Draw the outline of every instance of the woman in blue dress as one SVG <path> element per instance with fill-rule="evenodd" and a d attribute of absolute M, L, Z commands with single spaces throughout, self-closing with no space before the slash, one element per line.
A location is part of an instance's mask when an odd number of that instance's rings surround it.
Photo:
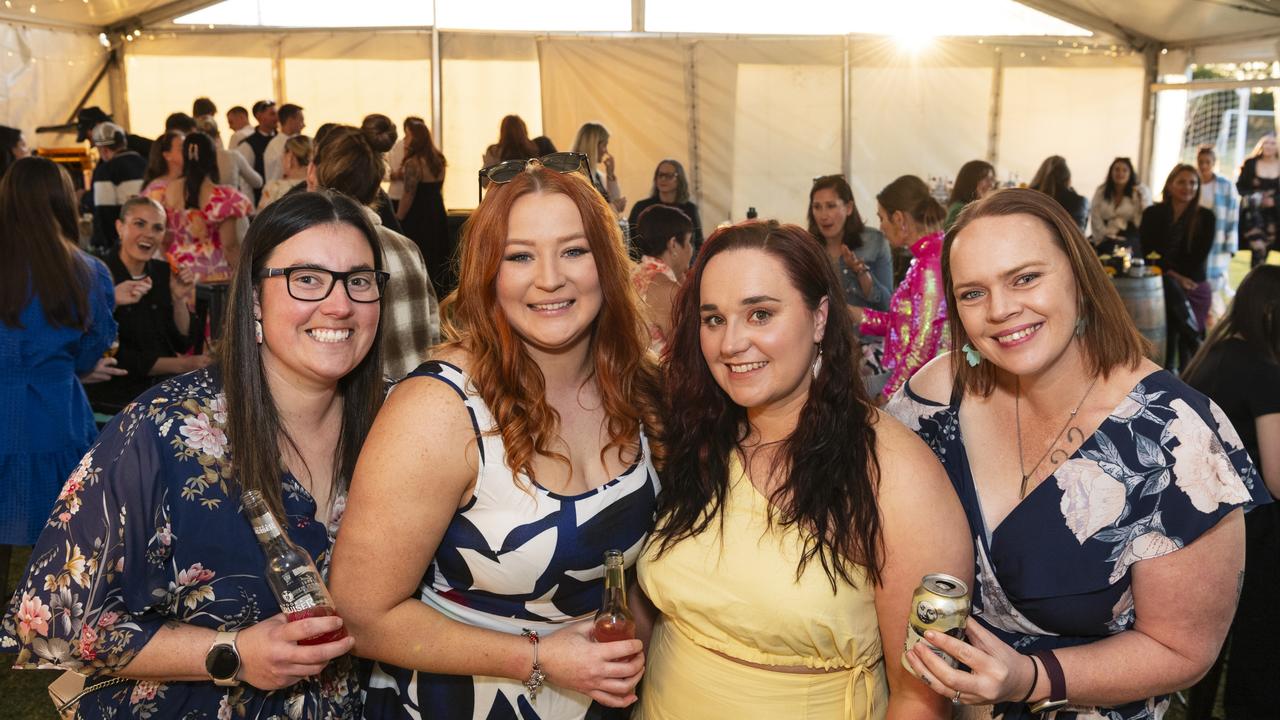
<path fill-rule="evenodd" d="M 1190 685 L 1213 664 L 1236 605 L 1244 550 L 1243 509 L 1269 498 L 1236 432 L 1219 407 L 1143 357 L 1144 344 L 1076 224 L 1053 199 L 1030 190 L 1000 190 L 967 210 L 949 236 L 942 260 L 956 352 L 923 368 L 893 400 L 891 412 L 916 430 L 941 458 L 965 507 L 975 544 L 976 585 L 967 642 L 931 633 L 925 637 L 972 669 L 954 670 L 923 648 L 912 649 L 910 664 L 934 690 L 960 704 L 991 705 L 1006 718 L 1025 718 L 1041 712 L 1058 719 L 1156 720 L 1164 715 L 1168 694 Z"/>
<path fill-rule="evenodd" d="M 341 536 L 334 552 L 332 588 L 340 612 L 357 640 L 356 654 L 371 659 L 363 707 L 366 718 L 503 718 L 529 720 L 581 720 L 594 702 L 615 708 L 632 704 L 645 661 L 640 640 L 592 641 L 590 619 L 601 605 L 604 551 L 622 550 L 628 567 L 635 562 L 653 522 L 658 484 L 648 433 L 656 427 L 656 377 L 647 352 L 648 336 L 629 277 L 630 266 L 613 212 L 580 173 L 554 170 L 533 159 L 496 165 L 486 196 L 467 226 L 447 345 L 392 391 L 361 455 Z"/>
<path fill-rule="evenodd" d="M 97 435 L 91 409 L 78 376 L 91 373 L 115 339 L 117 326 L 112 316 L 115 292 L 106 266 L 76 248 L 77 219 L 70 179 L 55 163 L 40 157 L 25 157 L 14 162 L 0 183 L 0 244 L 5 260 L 0 265 L 0 405 L 0 475 L 3 501 L 0 505 L 0 546 L 4 546 L 0 576 L 8 569 L 8 546 L 34 544 L 64 481 Z"/>
<path fill-rule="evenodd" d="M 385 280 L 377 237 L 362 208 L 343 196 L 321 192 L 290 195 L 272 204 L 253 223 L 233 283 L 228 321 L 216 365 L 171 379 L 147 391 L 117 416 L 67 479 L 0 629 L 0 649 L 18 653 L 18 667 L 71 669 L 85 675 L 92 691 L 78 702 L 77 718 L 304 718 L 318 720 L 357 717 L 360 706 L 348 637 L 314 646 L 298 643 L 341 627 L 340 617 L 313 617 L 287 623 L 264 576 L 265 557 L 239 505 L 243 490 L 259 490 L 293 542 L 308 550 L 324 573 L 356 456 L 384 394 L 378 341 L 381 293 Z"/>

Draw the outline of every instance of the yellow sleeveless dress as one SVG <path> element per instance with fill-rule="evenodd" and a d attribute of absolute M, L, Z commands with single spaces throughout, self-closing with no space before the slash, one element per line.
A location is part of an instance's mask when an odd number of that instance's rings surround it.
<path fill-rule="evenodd" d="M 747 479 L 736 452 L 729 466 L 730 485 L 723 508 L 723 526 L 715 519 L 701 535 L 682 541 L 659 558 L 653 545 L 638 560 L 639 583 L 661 613 L 649 645 L 642 698 L 632 718 L 639 720 L 772 720 L 780 718 L 803 720 L 877 720 L 886 716 L 887 686 L 872 585 L 859 572 L 854 587 L 839 582 L 834 593 L 820 563 L 811 561 L 797 581 L 796 571 L 803 547 L 800 530 L 768 525 L 770 503 Z M 751 663 L 832 670 L 821 674 L 789 673 L 750 667 L 723 657 L 716 652 Z"/>

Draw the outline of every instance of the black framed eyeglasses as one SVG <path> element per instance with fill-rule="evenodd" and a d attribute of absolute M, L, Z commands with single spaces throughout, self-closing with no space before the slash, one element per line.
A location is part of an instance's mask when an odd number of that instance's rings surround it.
<path fill-rule="evenodd" d="M 359 303 L 371 303 L 380 301 L 390 272 L 364 269 L 341 272 L 313 266 L 292 266 L 284 268 L 265 268 L 257 274 L 259 278 L 285 276 L 287 291 L 292 298 L 306 302 L 317 302 L 325 300 L 330 294 L 337 281 L 342 281 L 349 300 Z"/>
<path fill-rule="evenodd" d="M 580 170 L 585 171 L 588 166 L 588 157 L 582 153 L 567 151 L 553 153 L 536 158 L 522 159 L 504 161 L 479 170 L 479 193 L 482 199 L 486 181 L 496 184 L 504 184 L 512 181 L 530 165 L 535 163 L 550 170 L 564 174 L 572 173 Z"/>

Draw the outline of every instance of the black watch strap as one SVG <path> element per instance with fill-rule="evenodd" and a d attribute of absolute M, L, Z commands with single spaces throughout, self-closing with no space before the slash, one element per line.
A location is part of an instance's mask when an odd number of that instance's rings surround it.
<path fill-rule="evenodd" d="M 1050 686 L 1049 698 L 1035 704 L 1030 708 L 1033 713 L 1040 713 L 1061 708 L 1067 704 L 1067 693 L 1065 679 L 1061 664 L 1051 650 L 1040 650 L 1032 653 L 1033 657 L 1039 659 L 1045 670 Z"/>

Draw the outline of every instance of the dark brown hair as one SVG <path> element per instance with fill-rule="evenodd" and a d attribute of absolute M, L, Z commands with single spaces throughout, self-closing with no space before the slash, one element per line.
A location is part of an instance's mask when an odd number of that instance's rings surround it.
<path fill-rule="evenodd" d="M 1280 365 L 1280 267 L 1272 265 L 1261 265 L 1252 269 L 1241 283 L 1224 317 L 1216 323 L 1203 344 L 1181 374 L 1189 385 L 1202 386 L 1199 376 L 1203 374 L 1206 379 L 1214 375 L 1222 355 L 1211 361 L 1210 356 L 1218 345 L 1229 339 L 1238 338 L 1246 344 L 1250 353 L 1273 365 Z"/>
<path fill-rule="evenodd" d="M 902 212 L 919 224 L 926 227 L 940 226 L 946 215 L 945 210 L 932 195 L 926 183 L 915 175 L 904 175 L 896 179 L 884 188 L 876 197 L 878 203 L 889 213 Z"/>
<path fill-rule="evenodd" d="M 372 148 L 365 133 L 356 127 L 342 125 L 331 128 L 315 147 L 312 155 L 317 183 L 320 187 L 338 191 L 365 205 L 372 205 L 376 199 L 385 170 L 381 155 Z"/>
<path fill-rule="evenodd" d="M 406 122 L 406 139 L 405 156 L 406 160 L 417 157 L 423 157 L 433 176 L 439 177 L 447 164 L 445 157 L 434 145 L 430 130 L 422 120 Z"/>
<path fill-rule="evenodd" d="M 1148 343 L 1137 330 L 1112 282 L 1104 272 L 1096 254 L 1075 223 L 1058 202 L 1048 195 L 1031 189 L 1011 188 L 996 191 L 964 209 L 944 241 L 941 262 L 946 299 L 952 308 L 956 307 L 955 288 L 951 271 L 951 255 L 956 239 L 972 223 L 980 218 L 1026 215 L 1040 222 L 1066 256 L 1075 281 L 1079 316 L 1084 321 L 1080 340 L 1089 375 L 1107 377 L 1117 367 L 1137 368 L 1148 349 Z M 995 384 L 995 368 L 992 362 L 983 362 L 973 368 L 964 362 L 961 348 L 970 341 L 957 311 L 947 317 L 951 336 L 951 362 L 957 392 L 971 392 L 984 397 L 991 393 Z"/>
<path fill-rule="evenodd" d="M 20 316 L 33 297 L 38 298 L 47 322 L 54 327 L 87 329 L 91 321 L 88 296 L 91 281 L 89 265 L 71 245 L 79 233 L 73 188 L 66 172 L 51 160 L 34 155 L 14 161 L 0 182 L 0 242 L 6 261 L 0 264 L 0 321 L 12 328 L 22 328 Z"/>
<path fill-rule="evenodd" d="M 389 152 L 396 143 L 398 136 L 397 128 L 390 118 L 382 114 L 375 113 L 367 115 L 363 120 L 360 127 L 365 134 L 374 150 L 383 153 Z"/>
<path fill-rule="evenodd" d="M 851 210 L 843 225 L 843 243 L 851 250 L 858 250 L 862 245 L 862 232 L 866 227 L 857 207 L 851 187 L 843 175 L 829 175 L 816 178 L 809 194 L 809 203 L 807 211 L 808 232 L 821 243 L 825 241 L 817 224 L 813 211 L 813 198 L 818 191 L 826 189 L 832 190 Z"/>
<path fill-rule="evenodd" d="M 501 120 L 499 140 L 496 147 L 498 161 L 517 159 L 526 159 L 538 156 L 538 148 L 529 137 L 527 127 L 522 118 L 517 115 L 507 115 Z"/>
<path fill-rule="evenodd" d="M 854 585 L 854 565 L 863 566 L 871 584 L 880 584 L 884 558 L 877 495 L 880 469 L 876 457 L 875 411 L 868 403 L 858 370 L 858 344 L 851 318 L 843 309 L 841 286 L 823 250 L 802 227 L 769 221 L 750 221 L 716 231 L 704 244 L 689 278 L 678 292 L 673 309 L 673 332 L 664 359 L 667 410 L 664 437 L 667 459 L 654 538 L 660 554 L 707 529 L 713 518 L 723 522 L 722 506 L 729 485 L 728 462 L 748 432 L 746 409 L 734 403 L 713 377 L 701 350 L 701 281 L 708 262 L 723 252 L 755 249 L 777 260 L 811 312 L 826 298 L 830 307 L 820 348 L 822 363 L 810 387 L 796 427 L 777 447 L 770 474 L 783 479 L 771 496 L 771 522 L 800 528 L 804 546 L 796 577 L 815 559 L 821 564 L 835 592 L 838 580 Z"/>
<path fill-rule="evenodd" d="M 978 185 L 984 178 L 991 176 L 994 180 L 995 170 L 990 163 L 983 160 L 971 160 L 962 165 L 958 172 L 948 199 L 948 204 L 959 203 L 966 204 L 978 200 L 977 189 Z"/>
<path fill-rule="evenodd" d="M 167 130 L 153 142 L 148 155 L 148 163 L 143 180 L 144 187 L 154 180 L 168 174 L 169 169 L 164 154 L 174 141 L 181 141 L 184 137 L 184 133 L 173 130 Z"/>
<path fill-rule="evenodd" d="M 532 164 L 509 182 L 492 185 L 464 227 L 460 256 L 459 287 L 444 302 L 445 334 L 451 344 L 463 348 L 471 358 L 470 374 L 486 405 L 491 409 L 506 450 L 506 463 L 513 473 L 534 479 L 533 461 L 538 454 L 569 464 L 568 458 L 552 449 L 561 419 L 546 399 L 544 376 L 498 305 L 495 282 L 505 254 L 509 214 L 517 199 L 532 194 L 563 194 L 578 208 L 599 279 L 602 303 L 591 334 L 589 356 L 606 418 L 608 441 L 601 455 L 613 449 L 638 456 L 640 448 L 636 432 L 642 425 L 650 438 L 660 437 L 656 367 L 647 351 L 649 340 L 640 302 L 630 278 L 631 267 L 613 211 L 580 173 L 563 174 Z M 656 441 L 650 444 L 655 464 L 661 464 L 661 445 Z"/>
<path fill-rule="evenodd" d="M 254 295 L 263 280 L 257 279 L 275 248 L 307 229 L 325 224 L 345 224 L 356 228 L 371 246 L 376 270 L 384 267 L 380 245 L 375 230 L 359 205 L 339 193 L 323 190 L 285 195 L 268 206 L 251 224 L 231 286 L 229 307 L 217 356 L 226 396 L 226 430 L 232 452 L 233 471 L 240 490 L 258 490 L 278 517 L 284 518 L 280 478 L 281 444 L 297 446 L 284 427 L 268 384 L 254 327 Z M 361 448 L 384 397 L 381 348 L 382 324 L 381 319 L 368 353 L 353 370 L 337 382 L 337 393 L 344 399 L 338 445 L 333 450 L 332 496 L 345 488 L 352 475 Z"/>

